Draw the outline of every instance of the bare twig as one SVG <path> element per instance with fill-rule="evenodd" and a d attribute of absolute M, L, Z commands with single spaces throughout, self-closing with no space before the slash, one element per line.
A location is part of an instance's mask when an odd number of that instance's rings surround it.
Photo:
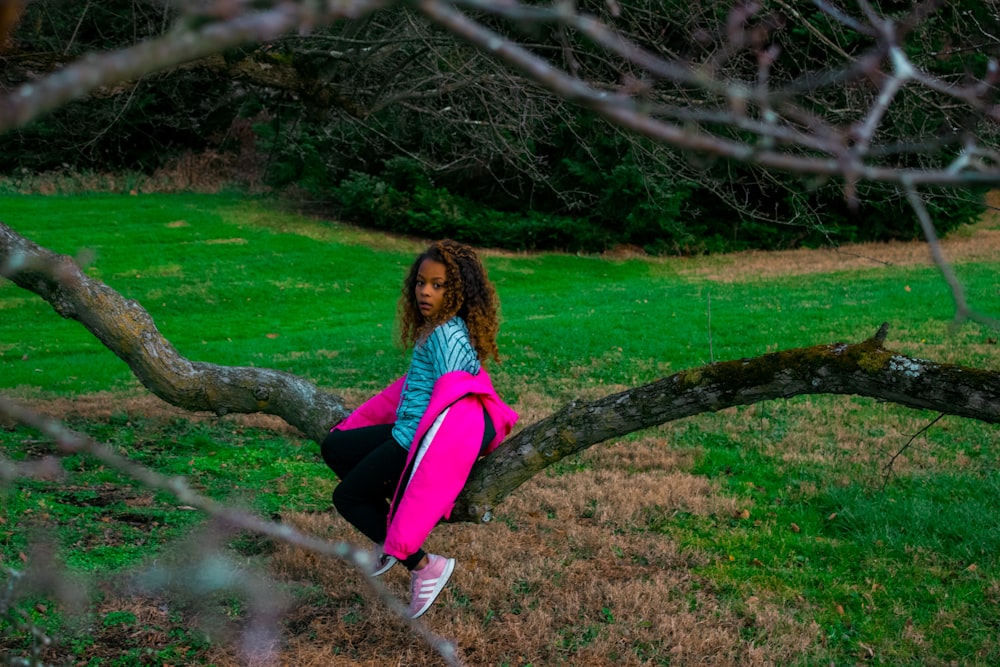
<path fill-rule="evenodd" d="M 55 443 L 59 451 L 65 454 L 82 453 L 142 484 L 146 489 L 168 491 L 182 504 L 200 509 L 212 518 L 220 528 L 231 530 L 245 530 L 272 538 L 326 556 L 342 560 L 363 571 L 371 566 L 371 553 L 342 542 L 330 543 L 300 532 L 288 525 L 264 520 L 245 511 L 222 504 L 193 490 L 184 478 L 164 476 L 117 453 L 110 448 L 66 427 L 59 421 L 42 415 L 0 395 L 0 413 L 38 430 Z M 368 576 L 367 583 L 383 602 L 450 665 L 461 665 L 457 649 L 454 643 L 433 633 L 421 622 L 408 619 L 406 607 L 374 579 Z"/>
<path fill-rule="evenodd" d="M 955 306 L 954 326 L 962 325 L 967 319 L 996 328 L 1000 328 L 1000 320 L 980 313 L 971 308 L 966 299 L 964 289 L 954 270 L 945 257 L 934 226 L 923 200 L 917 190 L 912 184 L 906 183 L 905 188 L 907 199 L 917 216 L 934 263 L 938 268 L 950 289 Z"/>
<path fill-rule="evenodd" d="M 925 433 L 946 415 L 941 413 L 931 421 L 925 425 L 910 437 L 906 443 L 901 448 L 895 452 L 887 463 L 883 467 L 884 474 L 881 489 L 884 490 L 893 473 L 893 467 L 896 461 L 912 444 L 918 437 Z"/>

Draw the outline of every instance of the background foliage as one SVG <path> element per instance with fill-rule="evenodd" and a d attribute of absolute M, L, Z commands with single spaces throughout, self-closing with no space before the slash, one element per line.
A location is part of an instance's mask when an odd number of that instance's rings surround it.
<path fill-rule="evenodd" d="M 226 168 L 234 184 L 261 184 L 302 195 L 319 211 L 394 232 L 453 236 L 470 242 L 518 249 L 547 248 L 600 251 L 625 243 L 655 253 L 689 254 L 749 248 L 777 248 L 920 237 L 919 227 L 903 197 L 892 186 L 867 185 L 855 210 L 846 205 L 842 184 L 776 176 L 745 165 L 722 164 L 672 150 L 617 129 L 524 80 L 410 12 L 394 8 L 366 18 L 210 58 L 98 93 L 0 138 L 0 171 L 12 177 L 40 171 L 155 171 L 200 154 L 206 173 Z M 78 4 L 39 0 L 28 5 L 0 75 L 4 88 L 20 84 L 88 50 L 120 47 L 170 28 L 171 5 L 144 0 Z M 640 0 L 611 15 L 607 4 L 596 0 L 579 4 L 655 54 L 686 59 L 734 80 L 755 86 L 760 64 L 717 27 L 729 24 L 733 3 L 722 0 L 704 3 Z M 867 39 L 834 23 L 810 3 L 766 0 L 757 14 L 738 26 L 742 44 L 777 48 L 769 84 L 776 88 L 811 72 L 834 72 L 867 47 Z M 998 19 L 986 3 L 966 0 L 942 5 L 915 27 L 907 42 L 911 59 L 928 71 L 958 83 L 983 71 L 1000 46 L 988 36 L 997 32 Z M 607 90 L 632 87 L 652 103 L 677 108 L 712 108 L 720 103 L 676 86 L 640 79 L 611 65 L 589 42 L 564 30 L 537 27 L 527 34 L 503 25 L 494 26 L 530 49 Z M 954 143 L 937 140 L 960 133 L 971 120 L 943 104 L 903 90 L 883 133 L 927 138 L 921 166 L 945 164 L 955 157 Z M 816 110 L 837 110 L 845 127 L 860 122 L 878 88 L 862 84 L 817 86 L 805 98 Z M 940 190 L 934 199 L 940 234 L 971 221 L 983 210 L 979 193 Z M 899 165 L 890 136 L 880 136 L 886 165 Z M 878 9 L 891 13 L 909 9 L 911 3 L 881 2 Z"/>

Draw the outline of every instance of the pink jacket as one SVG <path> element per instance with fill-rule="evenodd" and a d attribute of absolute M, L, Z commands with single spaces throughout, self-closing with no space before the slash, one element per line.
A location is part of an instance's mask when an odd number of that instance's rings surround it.
<path fill-rule="evenodd" d="M 407 460 L 406 470 L 412 470 L 409 480 L 400 480 L 389 516 L 385 552 L 402 559 L 416 552 L 439 520 L 448 517 L 478 457 L 492 452 L 512 430 L 518 415 L 498 397 L 485 370 L 475 375 L 458 370 L 441 376 L 435 383 L 429 404 L 418 426 Z M 394 422 L 405 379 L 404 376 L 364 403 L 334 428 L 344 430 Z M 491 418 L 496 432 L 495 438 L 480 452 L 484 432 L 483 407 Z"/>

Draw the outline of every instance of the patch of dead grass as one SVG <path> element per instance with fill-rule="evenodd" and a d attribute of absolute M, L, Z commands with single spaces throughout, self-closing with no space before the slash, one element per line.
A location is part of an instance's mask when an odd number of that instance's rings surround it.
<path fill-rule="evenodd" d="M 698 264 L 697 268 L 687 268 L 681 264 L 678 273 L 726 283 L 742 282 L 748 280 L 876 268 L 887 265 L 900 266 L 929 266 L 933 263 L 927 243 L 918 242 L 889 242 L 846 245 L 838 248 L 801 249 L 778 251 L 749 251 L 721 256 Z M 941 241 L 943 252 L 949 262 L 955 263 L 995 259 L 1000 253 L 1000 230 L 979 227 L 974 233 L 949 237 Z"/>
<path fill-rule="evenodd" d="M 232 414 L 221 418 L 211 413 L 195 413 L 171 405 L 154 395 L 146 393 L 129 393 L 101 392 L 70 397 L 55 397 L 31 392 L 20 394 L 14 389 L 6 394 L 41 414 L 55 419 L 107 421 L 113 417 L 122 416 L 153 422 L 183 419 L 195 422 L 216 422 L 222 419 L 244 427 L 264 429 L 289 437 L 301 437 L 300 433 L 281 418 L 264 414 Z M 0 427 L 10 427 L 14 425 L 12 418 L 0 413 Z"/>
<path fill-rule="evenodd" d="M 835 248 L 801 249 L 778 251 L 748 251 L 700 259 L 696 267 L 688 267 L 686 262 L 677 263 L 678 274 L 699 277 L 726 283 L 745 281 L 756 278 L 765 278 L 876 268 L 887 265 L 902 266 L 920 265 L 927 266 L 933 264 L 928 245 L 924 241 L 850 244 Z M 987 203 L 990 207 L 977 224 L 956 231 L 940 242 L 944 255 L 949 262 L 956 263 L 995 259 L 1000 253 L 1000 190 L 988 195 Z"/>
<path fill-rule="evenodd" d="M 612 514 L 587 519 L 573 514 L 577 508 L 566 506 L 566 515 L 523 514 L 516 506 L 536 506 L 567 495 L 544 488 L 554 480 L 542 480 L 510 506 L 508 518 L 487 526 L 441 525 L 430 538 L 430 549 L 457 557 L 459 564 L 450 586 L 425 618 L 431 630 L 456 642 L 466 665 L 640 665 L 668 661 L 673 665 L 776 665 L 793 659 L 792 649 L 775 651 L 769 646 L 756 646 L 741 638 L 741 630 L 757 618 L 782 617 L 763 603 L 753 619 L 720 605 L 708 584 L 691 575 L 690 567 L 700 561 L 697 555 L 683 553 L 666 537 L 615 528 Z M 272 560 L 274 574 L 296 580 L 305 577 L 325 592 L 324 606 L 304 605 L 292 611 L 291 620 L 299 631 L 286 637 L 281 664 L 312 665 L 439 665 L 441 659 L 410 636 L 405 627 L 388 613 L 356 572 L 340 562 L 323 562 L 297 548 L 281 547 Z M 288 520 L 330 539 L 358 539 L 344 521 L 332 515 L 292 516 Z M 815 628 L 784 627 L 783 643 L 795 649 L 816 641 Z M 406 600 L 408 576 L 400 567 L 384 577 L 389 590 Z M 236 664 L 217 655 L 217 665 Z M 577 483 L 591 485 L 594 479 L 580 479 Z"/>
<path fill-rule="evenodd" d="M 667 536 L 646 530 L 646 509 L 653 506 L 699 513 L 731 513 L 736 508 L 707 481 L 684 472 L 694 455 L 669 451 L 661 437 L 651 436 L 638 441 L 595 448 L 585 453 L 584 470 L 553 476 L 540 474 L 521 487 L 502 507 L 502 514 L 489 525 L 440 525 L 428 540 L 428 549 L 456 557 L 459 564 L 451 584 L 424 620 L 433 631 L 456 642 L 467 665 L 642 665 L 668 662 L 672 665 L 761 666 L 786 664 L 820 639 L 817 626 L 797 622 L 781 608 L 761 598 L 739 611 L 720 603 L 709 582 L 691 574 L 693 567 L 706 564 L 706 555 L 682 549 Z M 362 576 L 352 568 L 289 545 L 278 545 L 270 561 L 271 573 L 281 581 L 305 583 L 323 590 L 319 600 L 304 600 L 289 613 L 281 664 L 349 666 L 442 664 L 440 658 L 413 637 L 373 594 Z M 298 529 L 325 539 L 362 542 L 352 528 L 333 512 L 289 515 L 283 519 Z M 407 599 L 408 574 L 398 566 L 381 580 L 396 597 Z M 757 644 L 742 637 L 750 626 L 760 629 L 775 641 Z M 237 662 L 221 648 L 212 661 L 221 666 Z"/>

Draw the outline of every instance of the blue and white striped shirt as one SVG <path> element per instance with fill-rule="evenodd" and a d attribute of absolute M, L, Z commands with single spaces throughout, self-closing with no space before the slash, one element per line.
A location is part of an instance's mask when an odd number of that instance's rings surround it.
<path fill-rule="evenodd" d="M 481 365 L 476 352 L 471 343 L 467 326 L 463 319 L 456 316 L 436 327 L 426 338 L 415 346 L 397 412 L 397 420 L 392 432 L 394 438 L 408 451 L 419 423 L 429 404 L 433 387 L 438 378 L 449 372 L 460 370 L 475 375 L 479 373 Z"/>

